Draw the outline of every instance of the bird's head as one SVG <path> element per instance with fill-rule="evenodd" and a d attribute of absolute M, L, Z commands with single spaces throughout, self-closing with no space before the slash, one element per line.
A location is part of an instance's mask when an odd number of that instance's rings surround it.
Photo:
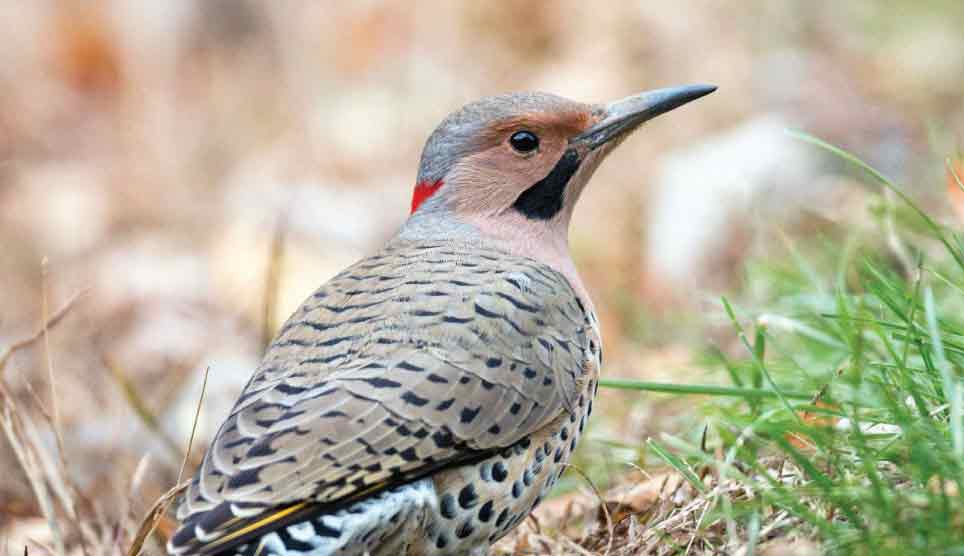
<path fill-rule="evenodd" d="M 617 145 L 646 121 L 714 91 L 714 86 L 692 85 L 650 91 L 607 104 L 596 105 L 577 102 L 546 93 L 514 93 L 484 98 L 469 104 L 445 118 L 428 139 L 423 152 L 411 206 L 410 228 L 427 228 L 419 222 L 451 222 L 511 241 L 514 235 L 562 236 L 564 242 L 574 206 L 589 179 L 604 157 Z"/>

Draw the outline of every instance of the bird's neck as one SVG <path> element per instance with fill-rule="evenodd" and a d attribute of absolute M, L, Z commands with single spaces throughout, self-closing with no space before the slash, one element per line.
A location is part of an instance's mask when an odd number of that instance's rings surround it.
<path fill-rule="evenodd" d="M 407 220 L 396 237 L 395 241 L 437 241 L 442 240 L 493 247 L 514 255 L 530 258 L 548 266 L 565 276 L 583 303 L 592 310 L 593 305 L 570 254 L 568 242 L 568 219 L 555 221 L 533 221 L 514 211 L 496 216 L 455 215 L 441 211 L 418 211 Z"/>

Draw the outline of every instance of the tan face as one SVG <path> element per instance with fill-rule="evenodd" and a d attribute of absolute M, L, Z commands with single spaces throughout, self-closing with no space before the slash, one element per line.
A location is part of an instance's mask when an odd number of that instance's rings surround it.
<path fill-rule="evenodd" d="M 448 174 L 446 182 L 449 187 L 448 206 L 458 214 L 478 216 L 493 216 L 509 211 L 524 192 L 548 176 L 562 159 L 569 145 L 569 140 L 592 126 L 597 121 L 588 105 L 584 109 L 547 113 L 530 113 L 493 122 L 479 134 L 476 152 L 459 160 Z"/>

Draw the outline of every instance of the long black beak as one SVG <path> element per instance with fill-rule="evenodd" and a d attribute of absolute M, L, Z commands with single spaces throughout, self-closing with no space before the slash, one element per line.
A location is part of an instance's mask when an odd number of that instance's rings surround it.
<path fill-rule="evenodd" d="M 574 147 L 592 150 L 633 130 L 646 121 L 706 95 L 716 90 L 717 86 L 700 84 L 658 89 L 631 96 L 606 105 L 603 110 L 603 119 L 584 132 L 570 139 L 569 144 Z"/>

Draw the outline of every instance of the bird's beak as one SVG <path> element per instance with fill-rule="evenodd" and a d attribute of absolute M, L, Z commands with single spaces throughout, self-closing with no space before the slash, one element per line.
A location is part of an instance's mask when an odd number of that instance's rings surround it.
<path fill-rule="evenodd" d="M 700 84 L 659 89 L 638 94 L 608 104 L 602 110 L 602 119 L 585 131 L 569 140 L 571 146 L 591 151 L 614 139 L 624 136 L 645 122 L 653 118 L 706 95 L 716 90 L 717 86 Z"/>

